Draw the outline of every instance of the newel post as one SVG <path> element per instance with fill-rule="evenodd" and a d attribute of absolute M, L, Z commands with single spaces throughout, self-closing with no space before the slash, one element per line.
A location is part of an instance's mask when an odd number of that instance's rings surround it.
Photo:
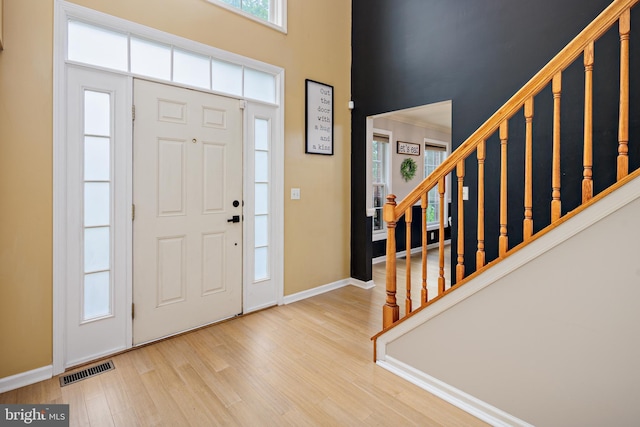
<path fill-rule="evenodd" d="M 396 223 L 395 209 L 396 205 L 396 196 L 392 194 L 388 194 L 386 203 L 383 208 L 383 218 L 387 225 L 386 262 L 386 301 L 383 307 L 383 328 L 387 328 L 399 319 L 399 307 L 396 302 L 396 239 L 395 235 Z"/>

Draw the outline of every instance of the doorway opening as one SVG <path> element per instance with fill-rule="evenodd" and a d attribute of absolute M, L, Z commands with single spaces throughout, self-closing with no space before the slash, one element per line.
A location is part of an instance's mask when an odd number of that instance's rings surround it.
<path fill-rule="evenodd" d="M 385 287 L 385 269 L 387 229 L 382 217 L 382 211 L 387 195 L 394 194 L 398 203 L 438 166 L 451 153 L 452 103 L 450 100 L 407 109 L 394 111 L 368 117 L 366 125 L 367 139 L 367 215 L 372 220 L 372 276 L 374 284 Z M 412 248 L 406 248 L 404 219 L 396 227 L 397 256 L 400 262 L 407 256 L 419 254 L 422 248 L 421 227 L 412 227 Z M 429 193 L 427 213 L 427 234 L 428 248 L 437 246 L 439 239 L 439 200 L 436 189 Z M 451 182 L 446 182 L 445 207 L 445 239 L 448 244 L 450 237 L 450 224 L 449 209 L 451 200 L 449 190 Z M 415 222 L 422 215 L 419 204 L 414 206 L 415 212 L 413 216 Z M 421 274 L 417 272 L 411 276 L 416 278 L 416 288 Z M 420 262 L 413 262 L 412 266 L 420 269 Z M 445 262 L 450 263 L 450 256 L 445 255 Z M 398 277 L 398 283 L 402 283 L 405 278 Z M 446 267 L 444 273 L 449 274 L 450 268 Z M 437 278 L 437 274 L 431 274 L 430 277 Z M 438 286 L 435 282 L 428 286 Z"/>

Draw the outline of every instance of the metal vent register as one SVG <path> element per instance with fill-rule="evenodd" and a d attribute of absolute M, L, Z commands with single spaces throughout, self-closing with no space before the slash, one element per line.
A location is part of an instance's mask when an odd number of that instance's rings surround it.
<path fill-rule="evenodd" d="M 77 372 L 66 375 L 60 377 L 60 386 L 63 387 L 70 384 L 92 377 L 107 371 L 115 369 L 113 362 L 110 360 L 95 366 L 87 368 Z"/>

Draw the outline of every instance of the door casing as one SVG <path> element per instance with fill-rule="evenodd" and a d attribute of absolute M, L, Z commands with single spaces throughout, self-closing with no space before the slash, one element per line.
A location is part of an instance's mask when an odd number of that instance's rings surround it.
<path fill-rule="evenodd" d="M 275 297 L 272 305 L 283 304 L 284 249 L 284 140 L 284 70 L 278 67 L 153 29 L 133 22 L 118 18 L 61 0 L 56 0 L 54 9 L 53 126 L 53 349 L 52 375 L 56 375 L 65 371 L 65 339 L 66 281 L 68 277 L 67 228 L 68 201 L 66 172 L 68 167 L 66 140 L 66 114 L 67 96 L 66 67 L 74 64 L 66 59 L 67 34 L 66 27 L 69 17 L 113 28 L 144 34 L 150 38 L 179 45 L 192 50 L 208 50 L 209 55 L 273 73 L 277 76 L 278 97 L 280 104 L 276 105 L 245 99 L 246 106 L 264 107 L 271 110 L 274 128 L 273 137 L 273 156 L 271 162 L 273 193 L 271 200 L 272 223 L 270 229 L 273 254 L 271 279 L 274 283 Z M 130 299 L 132 294 L 131 277 L 131 240 L 128 242 L 127 293 Z M 244 139 L 244 165 L 248 155 L 254 155 L 247 148 L 247 108 L 242 118 L 245 124 Z M 131 86 L 133 75 L 129 75 L 128 105 L 133 106 Z M 132 324 L 130 317 L 127 322 L 127 342 L 131 344 Z M 132 160 L 130 155 L 126 167 L 128 176 L 127 180 L 131 184 Z M 127 185 L 127 199 L 132 202 L 132 185 Z M 253 193 L 246 186 L 251 179 L 245 179 L 244 195 Z M 255 306 L 244 309 L 246 313 L 263 307 Z M 242 285 L 246 303 L 247 280 Z M 246 252 L 243 258 L 243 265 L 247 266 Z M 128 132 L 130 147 L 132 132 Z M 129 236 L 131 236 L 131 222 L 129 222 Z M 85 68 L 91 69 L 96 67 L 80 65 Z M 131 118 L 131 109 L 127 113 Z M 164 81 L 157 82 L 171 84 Z"/>

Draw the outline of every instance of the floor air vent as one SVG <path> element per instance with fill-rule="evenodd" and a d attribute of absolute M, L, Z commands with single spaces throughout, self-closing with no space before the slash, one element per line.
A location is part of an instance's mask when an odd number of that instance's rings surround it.
<path fill-rule="evenodd" d="M 77 372 L 66 375 L 60 377 L 60 386 L 63 387 L 70 384 L 83 380 L 102 373 L 107 371 L 115 369 L 113 362 L 111 360 L 92 367 L 87 368 Z"/>

